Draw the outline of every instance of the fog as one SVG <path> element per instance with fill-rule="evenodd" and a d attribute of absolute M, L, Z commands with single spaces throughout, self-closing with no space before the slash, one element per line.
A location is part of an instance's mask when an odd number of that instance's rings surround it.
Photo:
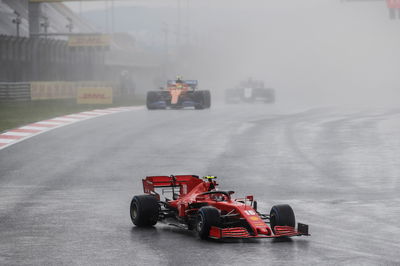
<path fill-rule="evenodd" d="M 390 20 L 385 2 L 345 2 L 337 0 L 269 1 L 250 0 L 212 1 L 191 1 L 182 1 L 181 26 L 182 33 L 189 32 L 190 47 L 180 48 L 179 60 L 180 64 L 173 66 L 175 73 L 201 80 L 202 84 L 213 89 L 217 95 L 226 88 L 234 86 L 241 80 L 250 77 L 264 80 L 267 86 L 274 87 L 280 100 L 308 104 L 361 104 L 374 106 L 399 103 L 399 92 L 400 76 L 397 71 L 400 67 L 400 20 Z M 165 21 L 175 28 L 178 20 L 177 1 L 159 2 L 155 1 L 146 7 L 157 8 L 164 6 L 174 8 L 174 12 L 166 15 Z M 147 6 L 142 1 L 132 3 L 117 1 L 116 6 L 134 5 L 139 6 Z M 104 8 L 104 3 L 91 4 L 90 8 Z"/>
<path fill-rule="evenodd" d="M 249 265 L 400 265 L 400 196 L 400 104 L 400 18 L 391 20 L 385 1 L 359 0 L 150 0 L 80 2 L 67 3 L 77 14 L 72 13 L 61 3 L 36 3 L 29 6 L 35 37 L 28 38 L 28 0 L 0 0 L 0 24 L 8 34 L 0 36 L 0 265 Z M 161 194 L 172 192 L 171 200 L 159 201 L 150 196 L 152 188 L 167 184 Z M 181 175 L 218 176 L 219 186 L 202 184 L 194 176 L 174 177 Z M 196 82 L 165 82 L 178 76 L 199 80 L 199 91 Z M 264 81 L 266 88 L 255 82 L 234 88 L 249 77 Z M 21 22 L 22 37 L 13 35 Z M 215 182 L 214 178 L 205 177 L 203 182 Z M 222 240 L 202 241 L 208 236 Z M 166 177 L 141 179 L 155 175 Z"/>
<path fill-rule="evenodd" d="M 399 67 L 399 40 L 400 22 L 388 20 L 386 9 L 380 5 L 360 3 L 343 4 L 339 1 L 307 1 L 248 1 L 248 6 L 230 4 L 228 8 L 217 7 L 207 15 L 202 12 L 196 12 L 195 23 L 202 33 L 200 53 L 204 53 L 203 59 L 196 70 L 208 69 L 207 73 L 227 87 L 239 77 L 253 76 L 263 79 L 285 97 L 315 103 L 357 103 L 361 101 L 371 104 L 384 104 L 399 96 L 397 91 L 400 78 L 397 71 Z"/>

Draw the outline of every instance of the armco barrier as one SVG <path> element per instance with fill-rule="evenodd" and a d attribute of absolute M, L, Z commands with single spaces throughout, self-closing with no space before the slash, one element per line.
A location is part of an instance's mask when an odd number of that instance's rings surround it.
<path fill-rule="evenodd" d="M 0 101 L 28 101 L 31 99 L 30 84 L 31 83 L 4 83 L 0 82 Z"/>

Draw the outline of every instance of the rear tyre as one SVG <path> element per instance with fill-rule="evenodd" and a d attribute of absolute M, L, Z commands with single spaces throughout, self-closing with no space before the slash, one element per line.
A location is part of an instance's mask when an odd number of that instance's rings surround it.
<path fill-rule="evenodd" d="M 275 226 L 288 226 L 295 227 L 295 216 L 292 208 L 287 204 L 284 204 L 280 205 L 276 205 L 271 208 L 270 215 L 270 222 L 271 228 L 275 234 Z"/>
<path fill-rule="evenodd" d="M 197 219 L 197 224 L 196 226 L 198 234 L 201 239 L 205 239 L 208 238 L 211 227 L 212 226 L 219 226 L 220 222 L 220 214 L 219 210 L 211 206 L 206 206 L 199 209 Z"/>
<path fill-rule="evenodd" d="M 158 200 L 154 196 L 150 195 L 141 195 L 137 196 L 134 196 L 131 202 L 130 209 L 130 214 L 133 224 L 139 227 L 153 226 L 157 223 L 159 215 L 159 207 Z"/>

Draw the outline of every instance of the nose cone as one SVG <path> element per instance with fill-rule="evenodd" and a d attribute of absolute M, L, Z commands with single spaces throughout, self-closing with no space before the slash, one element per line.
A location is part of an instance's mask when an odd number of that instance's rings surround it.
<path fill-rule="evenodd" d="M 257 228 L 257 233 L 260 234 L 267 235 L 271 235 L 271 232 L 269 228 L 268 227 L 264 227 L 262 228 Z"/>
<path fill-rule="evenodd" d="M 171 90 L 171 92 L 170 92 L 172 97 L 171 100 L 171 104 L 177 104 L 182 91 L 178 89 L 174 89 L 176 90 Z"/>

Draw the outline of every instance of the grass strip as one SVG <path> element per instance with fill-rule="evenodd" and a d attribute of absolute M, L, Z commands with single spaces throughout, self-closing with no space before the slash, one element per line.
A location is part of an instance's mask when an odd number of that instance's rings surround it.
<path fill-rule="evenodd" d="M 0 132 L 25 125 L 30 123 L 48 119 L 59 116 L 85 111 L 97 109 L 103 109 L 113 107 L 141 105 L 145 103 L 144 97 L 134 96 L 126 96 L 121 98 L 114 98 L 114 103 L 106 105 L 102 104 L 77 104 L 75 99 L 40 100 L 25 102 L 0 102 Z"/>

